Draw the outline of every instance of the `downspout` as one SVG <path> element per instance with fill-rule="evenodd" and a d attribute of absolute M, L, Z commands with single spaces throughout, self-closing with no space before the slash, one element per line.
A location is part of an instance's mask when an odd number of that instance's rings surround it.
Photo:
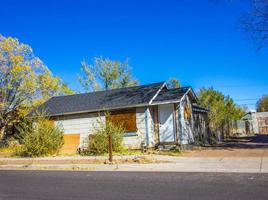
<path fill-rule="evenodd" d="M 150 143 L 149 140 L 149 121 L 148 116 L 149 112 L 149 108 L 147 107 L 145 111 L 145 122 L 146 136 L 146 145 L 148 148 Z"/>

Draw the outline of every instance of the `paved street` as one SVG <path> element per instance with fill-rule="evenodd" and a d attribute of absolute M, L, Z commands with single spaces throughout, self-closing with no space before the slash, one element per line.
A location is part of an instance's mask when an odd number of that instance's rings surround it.
<path fill-rule="evenodd" d="M 121 200 L 131 199 L 162 200 L 172 199 L 189 200 L 193 199 L 206 200 L 214 200 L 218 199 L 227 200 L 238 200 L 267 199 L 268 193 L 267 187 L 268 183 L 268 174 L 241 174 L 219 173 L 152 173 L 116 172 L 90 172 L 36 171 L 0 171 L 0 200 L 35 200 L 39 199 L 46 200 L 66 200 L 73 199 L 78 200 L 82 199 Z"/>

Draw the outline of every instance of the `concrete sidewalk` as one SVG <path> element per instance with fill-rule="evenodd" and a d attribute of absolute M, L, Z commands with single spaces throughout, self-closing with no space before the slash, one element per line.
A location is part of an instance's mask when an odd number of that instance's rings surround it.
<path fill-rule="evenodd" d="M 158 161 L 158 163 L 142 164 L 116 164 L 112 165 L 106 164 L 40 164 L 0 164 L 0 169 L 5 170 L 15 170 L 20 169 L 39 170 L 37 169 L 46 170 L 79 170 L 102 171 L 131 171 L 164 172 L 225 172 L 248 173 L 268 173 L 268 157 L 243 157 L 239 158 L 235 157 L 185 157 L 163 156 L 155 155 L 151 156 L 149 155 L 150 158 Z M 85 157 L 63 157 L 62 159 L 97 159 L 99 158 Z M 121 156 L 119 157 L 115 157 L 115 159 L 121 158 L 122 159 L 133 158 L 136 156 Z M 41 160 L 54 159 L 60 159 L 57 157 L 55 158 L 36 158 Z M 19 160 L 23 160 L 24 158 L 19 158 Z M 101 157 L 102 160 L 106 157 Z M 12 158 L 13 160 L 17 158 Z"/>

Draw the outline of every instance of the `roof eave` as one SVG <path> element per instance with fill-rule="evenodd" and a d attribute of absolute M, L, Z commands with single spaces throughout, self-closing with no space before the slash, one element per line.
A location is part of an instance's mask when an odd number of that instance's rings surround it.
<path fill-rule="evenodd" d="M 141 107 L 148 106 L 150 105 L 147 103 L 145 104 L 140 104 L 124 106 L 108 108 L 96 109 L 91 110 L 77 111 L 61 113 L 53 114 L 49 114 L 45 116 L 49 117 L 54 117 L 68 115 L 82 114 L 87 113 L 91 113 L 107 111 L 122 109 L 137 107 Z"/>

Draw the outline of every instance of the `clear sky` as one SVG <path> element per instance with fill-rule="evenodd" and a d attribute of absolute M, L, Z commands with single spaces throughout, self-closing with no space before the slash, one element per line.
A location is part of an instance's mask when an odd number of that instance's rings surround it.
<path fill-rule="evenodd" d="M 93 57 L 98 56 L 108 57 L 112 59 L 118 59 L 123 61 L 128 58 L 133 69 L 134 76 L 143 84 L 166 80 L 170 77 L 177 77 L 183 86 L 192 86 L 197 92 L 200 87 L 212 86 L 235 99 L 238 104 L 247 104 L 250 109 L 254 108 L 255 99 L 268 92 L 268 55 L 268 49 L 257 52 L 253 42 L 249 38 L 247 34 L 242 31 L 239 22 L 239 17 L 248 9 L 249 5 L 247 0 L 148 0 L 38 0 L 33 1 L 27 0 L 6 0 L 0 2 L 0 33 L 5 36 L 17 37 L 21 42 L 28 44 L 34 49 L 35 54 L 44 61 L 55 75 L 59 76 L 74 89 L 81 89 L 77 80 L 77 75 L 80 70 L 80 60 L 86 60 L 91 63 Z M 252 99 L 246 101 L 240 99 Z"/>

